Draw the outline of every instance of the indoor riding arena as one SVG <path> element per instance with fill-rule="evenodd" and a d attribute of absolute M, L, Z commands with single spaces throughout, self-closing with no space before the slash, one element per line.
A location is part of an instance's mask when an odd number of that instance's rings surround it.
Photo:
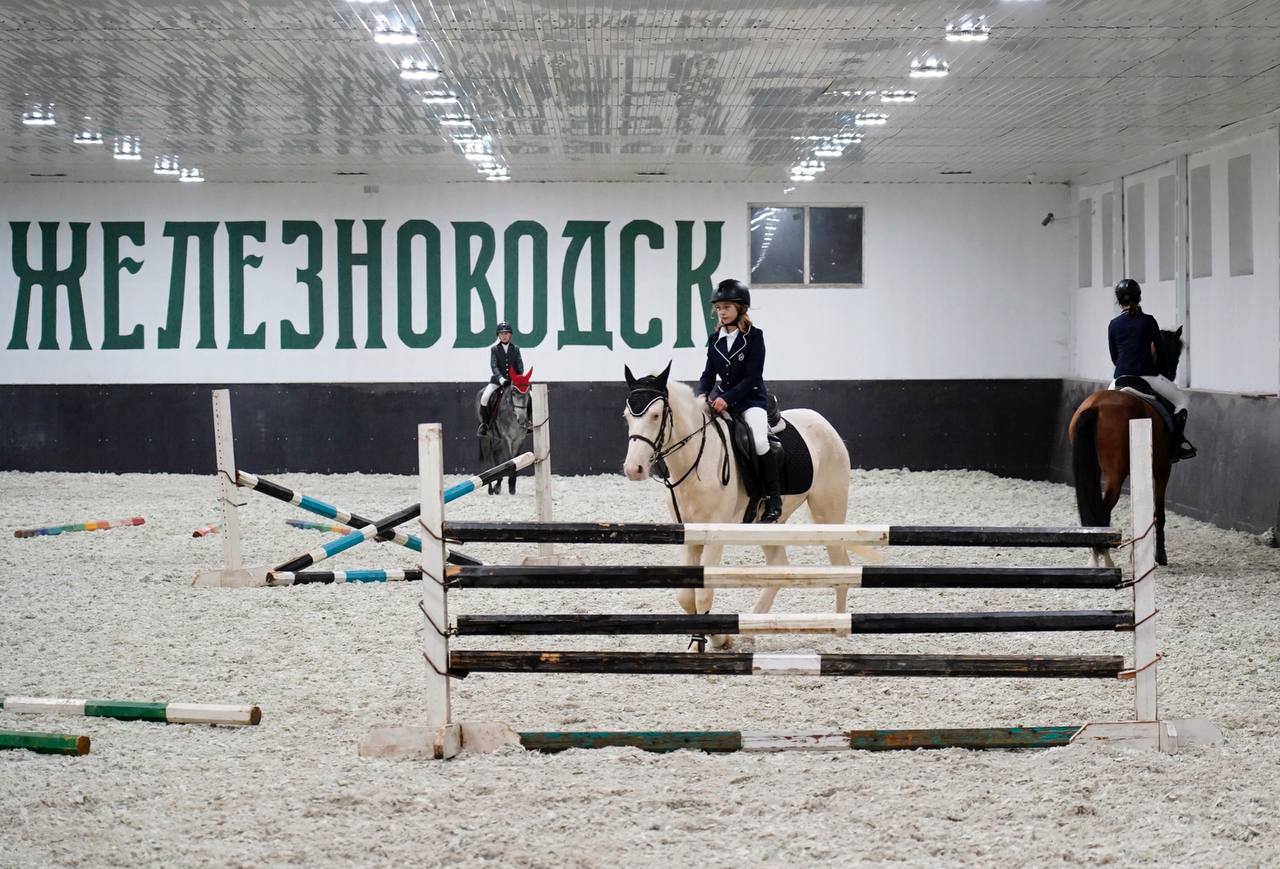
<path fill-rule="evenodd" d="M 0 5 L 0 827 L 0 866 L 178 866 L 1269 866 L 1280 862 L 1280 111 L 1280 3 L 1269 0 L 671 3 L 414 0 L 1 0 Z"/>

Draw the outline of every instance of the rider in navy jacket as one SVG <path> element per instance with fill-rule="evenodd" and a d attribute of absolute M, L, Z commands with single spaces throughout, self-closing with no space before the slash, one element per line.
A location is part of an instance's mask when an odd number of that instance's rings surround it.
<path fill-rule="evenodd" d="M 1166 362 L 1162 357 L 1163 339 L 1156 319 L 1141 310 L 1141 287 L 1136 280 L 1125 278 L 1116 285 L 1114 293 L 1123 311 L 1109 322 L 1108 339 L 1111 358 L 1115 366 L 1113 377 L 1132 376 L 1142 377 L 1156 393 L 1167 400 L 1174 407 L 1172 440 L 1174 447 L 1173 461 L 1191 458 L 1197 454 L 1195 449 L 1185 437 L 1187 414 L 1186 400 L 1181 390 L 1163 375 Z"/>
<path fill-rule="evenodd" d="M 699 380 L 698 393 L 706 397 L 715 411 L 731 410 L 739 414 L 750 429 L 766 498 L 761 522 L 776 522 L 782 514 L 778 461 L 772 456 L 768 439 L 767 403 L 764 379 L 765 345 L 763 332 L 752 325 L 747 313 L 750 303 L 750 290 L 740 281 L 729 279 L 719 284 L 712 297 L 712 303 L 722 327 L 708 337 L 706 365 Z M 718 379 L 720 391 L 718 395 L 712 392 Z"/>

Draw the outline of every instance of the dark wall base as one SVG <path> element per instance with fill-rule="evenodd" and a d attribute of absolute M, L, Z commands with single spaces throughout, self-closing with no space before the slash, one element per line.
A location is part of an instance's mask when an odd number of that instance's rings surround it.
<path fill-rule="evenodd" d="M 973 468 L 1008 476 L 1046 478 L 1059 398 L 1059 380 L 974 380 L 970 381 L 875 381 L 781 382 L 770 384 L 784 407 L 811 407 L 826 416 L 846 440 L 855 467 L 916 469 Z M 451 473 L 480 471 L 473 405 L 480 384 L 354 384 L 232 385 L 237 460 L 243 469 L 261 473 L 308 472 L 416 473 L 416 423 L 435 420 L 444 424 L 446 469 Z M 86 386 L 0 386 L 0 400 L 8 411 L 0 422 L 0 469 L 51 471 L 211 473 L 214 463 L 210 390 L 216 385 Z M 553 469 L 562 475 L 619 472 L 628 443 L 621 415 L 627 391 L 623 383 L 572 382 L 551 384 Z"/>
<path fill-rule="evenodd" d="M 1259 534 L 1270 531 L 1273 536 L 1280 527 L 1280 401 L 1275 397 L 1249 398 L 1236 394 L 1189 391 L 1187 435 L 1199 450 L 1195 459 L 1175 464 L 1165 502 L 1170 510 L 1223 527 Z M 1106 386 L 1102 382 L 1070 379 L 1063 381 L 1056 440 L 1050 471 L 1051 480 L 1072 483 L 1070 443 L 1066 439 L 1066 427 L 1076 407 L 1092 392 Z"/>
<path fill-rule="evenodd" d="M 968 468 L 1019 478 L 1071 482 L 1066 424 L 1078 403 L 1100 383 L 1078 380 L 911 380 L 770 383 L 784 407 L 811 407 L 826 416 L 846 440 L 854 467 L 929 470 Z M 237 458 L 241 468 L 259 473 L 310 472 L 417 473 L 416 423 L 435 420 L 444 424 L 446 471 L 474 473 L 480 469 L 473 406 L 481 384 L 304 384 L 231 386 Z M 0 386 L 0 470 L 37 471 L 212 473 L 214 459 L 210 385 L 150 385 Z M 1280 526 L 1280 401 L 1194 391 L 1189 432 L 1202 455 L 1175 468 L 1169 505 L 1179 512 L 1223 526 L 1258 533 Z M 622 415 L 626 386 L 613 381 L 551 384 L 553 467 L 558 474 L 618 473 L 627 445 Z"/>

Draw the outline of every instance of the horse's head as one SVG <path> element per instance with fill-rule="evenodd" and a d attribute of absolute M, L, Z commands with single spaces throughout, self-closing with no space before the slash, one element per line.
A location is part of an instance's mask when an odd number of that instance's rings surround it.
<path fill-rule="evenodd" d="M 624 367 L 629 392 L 624 413 L 629 435 L 627 452 L 624 461 L 624 473 L 631 480 L 638 481 L 646 478 L 662 444 L 670 416 L 668 381 L 671 366 L 670 362 L 659 374 L 636 378 L 628 367 Z"/>
<path fill-rule="evenodd" d="M 508 373 L 512 388 L 508 391 L 510 399 L 519 420 L 524 420 L 528 418 L 528 412 L 531 401 L 529 390 L 533 372 L 532 366 L 526 373 L 520 374 L 509 368 Z"/>
<path fill-rule="evenodd" d="M 1160 334 L 1161 342 L 1161 357 L 1164 369 L 1160 373 L 1167 379 L 1172 382 L 1176 380 L 1176 374 L 1182 352 L 1185 346 L 1182 339 L 1183 327 L 1179 326 L 1176 330 L 1162 330 Z"/>

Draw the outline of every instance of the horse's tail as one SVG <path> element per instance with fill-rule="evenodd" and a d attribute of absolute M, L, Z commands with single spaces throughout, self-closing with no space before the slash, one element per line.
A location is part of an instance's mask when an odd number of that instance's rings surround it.
<path fill-rule="evenodd" d="M 1101 490 L 1101 470 L 1097 452 L 1097 433 L 1098 409 L 1094 407 L 1082 411 L 1077 418 L 1072 458 L 1077 506 L 1082 526 L 1091 527 L 1108 526 L 1109 522 Z"/>

